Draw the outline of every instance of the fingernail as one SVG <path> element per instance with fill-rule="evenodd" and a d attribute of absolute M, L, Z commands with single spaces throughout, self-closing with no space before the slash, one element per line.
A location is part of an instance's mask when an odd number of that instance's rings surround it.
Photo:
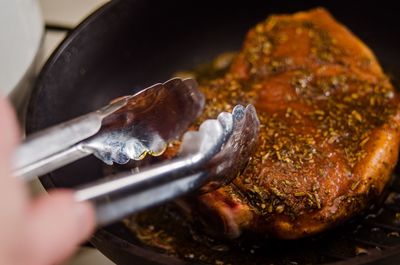
<path fill-rule="evenodd" d="M 93 207 L 89 202 L 78 202 L 75 207 L 75 211 L 78 224 L 77 224 L 82 236 L 82 240 L 83 240 L 90 236 L 94 229 L 95 223 L 95 215 Z"/>

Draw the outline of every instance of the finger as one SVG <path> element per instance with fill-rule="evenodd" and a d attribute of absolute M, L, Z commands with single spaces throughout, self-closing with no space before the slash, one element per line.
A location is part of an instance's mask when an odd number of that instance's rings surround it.
<path fill-rule="evenodd" d="M 6 99 L 6 98 L 0 95 L 0 168 L 1 172 L 5 172 L 10 170 L 11 155 L 16 146 L 18 142 L 19 137 L 19 132 L 17 120 L 13 109 L 10 104 Z"/>
<path fill-rule="evenodd" d="M 22 221 L 21 219 L 22 213 L 26 210 L 26 206 L 28 199 L 28 195 L 25 187 L 21 181 L 11 177 L 11 159 L 12 153 L 18 142 L 18 138 L 19 131 L 14 111 L 7 99 L 0 94 L 0 181 L 1 179 L 0 192 L 1 196 L 0 205 L 1 212 L 0 217 L 0 225 L 6 228 L 10 224 L 16 225 Z M 3 230 L 3 233 L 13 232 Z"/>
<path fill-rule="evenodd" d="M 31 214 L 30 234 L 32 255 L 31 264 L 38 264 L 42 265 L 58 263 L 64 260 L 72 254 L 78 245 L 90 236 L 94 228 L 94 211 L 92 207 L 89 203 L 78 203 L 74 201 L 72 192 L 68 191 L 57 191 L 51 193 L 50 196 L 43 197 L 34 203 Z"/>

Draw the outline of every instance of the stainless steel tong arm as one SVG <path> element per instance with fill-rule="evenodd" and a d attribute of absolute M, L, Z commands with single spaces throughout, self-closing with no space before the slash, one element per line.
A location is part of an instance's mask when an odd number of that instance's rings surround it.
<path fill-rule="evenodd" d="M 148 168 L 144 171 L 131 173 L 132 172 L 118 174 L 112 177 L 112 179 L 106 179 L 93 185 L 93 184 L 87 187 L 83 187 L 75 192 L 75 197 L 77 201 L 93 200 L 101 197 L 105 195 L 110 195 L 117 192 L 122 192 L 125 190 L 132 192 L 139 190 L 143 190 L 175 180 L 194 173 L 205 163 L 204 156 L 203 154 L 198 154 L 183 158 L 179 158 L 159 164 Z"/>
<path fill-rule="evenodd" d="M 214 156 L 220 152 L 222 147 L 233 132 L 233 126 L 232 115 L 228 114 L 222 114 L 220 120 L 206 120 L 200 127 L 199 131 L 191 131 L 184 134 L 179 155 L 179 157 L 145 168 L 142 172 L 127 172 L 100 180 L 76 191 L 75 196 L 78 201 L 95 200 L 106 195 L 109 196 L 115 193 L 122 193 L 127 190 L 131 193 L 159 186 L 167 182 L 175 180 L 192 174 L 197 173 L 201 170 L 206 171 L 205 165 L 212 166 L 210 161 Z M 221 120 L 227 115 L 229 115 L 230 120 Z"/>
<path fill-rule="evenodd" d="M 35 177 L 39 176 L 91 154 L 76 144 L 96 134 L 101 128 L 103 119 L 125 106 L 128 100 L 120 100 L 101 109 L 60 124 L 41 131 L 27 138 L 21 146 L 16 151 L 14 162 L 14 175 L 18 176 L 26 180 L 30 180 Z"/>
<path fill-rule="evenodd" d="M 196 81 L 192 79 L 173 78 L 163 83 L 159 83 L 149 87 L 133 95 L 120 98 L 115 100 L 104 108 L 44 130 L 28 137 L 21 145 L 17 151 L 14 162 L 14 174 L 19 177 L 28 180 L 45 174 L 84 157 L 93 154 L 107 164 L 112 165 L 113 163 L 124 164 L 131 160 L 141 160 L 147 154 L 158 156 L 164 151 L 168 142 L 181 136 L 201 113 L 204 106 L 204 97 L 198 89 Z"/>
<path fill-rule="evenodd" d="M 243 170 L 256 144 L 259 128 L 259 122 L 254 107 L 250 105 L 245 108 L 239 105 L 234 108 L 232 113 L 221 113 L 216 120 L 207 120 L 201 124 L 199 130 L 186 132 L 182 140 L 178 157 L 164 162 L 146 167 L 141 172 L 124 172 L 95 182 L 76 190 L 75 197 L 77 201 L 91 201 L 96 209 L 97 222 L 99 226 L 105 225 L 138 211 L 170 200 L 196 190 L 206 192 L 226 184 L 235 176 Z"/>
<path fill-rule="evenodd" d="M 180 157 L 146 168 L 141 172 L 125 172 L 90 184 L 90 186 L 80 188 L 75 193 L 75 197 L 77 201 L 91 201 L 94 205 L 96 209 L 96 219 L 97 225 L 101 226 L 106 225 L 125 216 L 130 213 L 149 207 L 166 200 L 176 197 L 200 187 L 199 184 L 206 179 L 205 177 L 208 173 L 206 165 L 211 166 L 210 161 L 215 155 L 219 153 L 226 140 L 232 134 L 232 127 L 228 124 L 222 124 L 216 120 L 208 120 L 200 126 L 200 132 L 189 132 L 184 135 L 180 153 Z"/>

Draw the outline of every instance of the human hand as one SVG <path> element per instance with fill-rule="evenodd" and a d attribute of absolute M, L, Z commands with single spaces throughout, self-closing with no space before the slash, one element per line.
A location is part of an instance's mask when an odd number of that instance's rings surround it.
<path fill-rule="evenodd" d="M 18 143 L 18 128 L 14 113 L 9 103 L 0 94 L 0 264 L 11 265 L 47 265 L 59 263 L 71 255 L 80 243 L 89 237 L 94 228 L 94 209 L 87 203 L 79 203 L 75 202 L 71 191 L 65 190 L 55 191 L 34 200 L 30 200 L 27 188 L 18 178 L 13 177 L 11 171 L 12 155 Z"/>

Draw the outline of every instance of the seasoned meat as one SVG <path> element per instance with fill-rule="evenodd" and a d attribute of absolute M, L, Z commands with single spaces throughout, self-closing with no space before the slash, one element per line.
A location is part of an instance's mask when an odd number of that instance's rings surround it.
<path fill-rule="evenodd" d="M 261 127 L 257 150 L 244 172 L 229 185 L 207 194 L 188 200 L 194 213 L 218 233 L 231 238 L 238 237 L 244 230 L 286 239 L 294 239 L 317 233 L 343 222 L 365 210 L 381 193 L 388 182 L 398 154 L 400 113 L 398 107 L 399 98 L 388 78 L 383 72 L 372 52 L 345 27 L 333 19 L 327 11 L 320 8 L 291 15 L 275 15 L 260 23 L 249 31 L 242 49 L 234 60 L 228 72 L 221 78 L 207 82 L 201 86 L 207 98 L 207 105 L 202 120 L 215 117 L 222 110 L 230 111 L 235 104 L 254 104 L 259 115 Z"/>

